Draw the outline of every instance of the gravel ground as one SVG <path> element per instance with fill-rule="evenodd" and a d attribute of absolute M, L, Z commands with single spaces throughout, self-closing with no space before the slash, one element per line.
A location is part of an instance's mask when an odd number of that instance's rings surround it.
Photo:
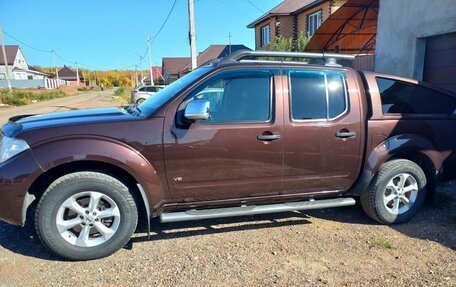
<path fill-rule="evenodd" d="M 61 260 L 48 252 L 40 243 L 33 228 L 31 219 L 25 229 L 0 222 L 0 286 L 36 286 L 41 285 L 80 286 L 119 285 L 199 286 L 204 285 L 230 286 L 456 286 L 456 181 L 439 185 L 437 196 L 433 204 L 428 204 L 410 223 L 394 226 L 379 225 L 367 218 L 359 206 L 299 213 L 299 212 L 183 223 L 164 224 L 154 223 L 150 240 L 145 233 L 137 233 L 128 246 L 108 258 L 86 262 L 70 262 Z"/>

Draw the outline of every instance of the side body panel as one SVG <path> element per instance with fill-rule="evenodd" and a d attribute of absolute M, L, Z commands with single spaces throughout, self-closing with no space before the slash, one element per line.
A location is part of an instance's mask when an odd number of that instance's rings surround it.
<path fill-rule="evenodd" d="M 347 98 L 348 102 L 347 109 L 341 116 L 334 119 L 310 120 L 293 121 L 291 114 L 290 79 L 286 76 L 284 84 L 284 129 L 284 194 L 305 193 L 316 195 L 333 194 L 341 193 L 348 190 L 358 178 L 362 164 L 365 142 L 365 133 L 366 103 L 365 98 L 358 74 L 349 69 L 345 70 L 314 69 L 314 71 L 328 70 L 346 75 Z M 351 132 L 356 132 L 356 136 L 352 138 L 342 138 L 336 137 L 337 132 L 344 130 Z M 302 68 L 289 68 L 293 70 L 313 71 L 311 68 L 304 67 Z"/>
<path fill-rule="evenodd" d="M 282 84 L 280 77 L 274 76 L 271 83 L 272 95 L 274 99 L 272 106 L 272 121 L 264 123 L 207 124 L 203 122 L 191 124 L 188 128 L 179 128 L 175 123 L 176 113 L 186 94 L 182 95 L 168 107 L 164 124 L 164 152 L 168 185 L 176 203 L 186 203 L 198 205 L 203 202 L 244 199 L 275 195 L 280 195 L 282 188 L 283 144 L 281 140 L 266 142 L 259 141 L 256 137 L 265 132 L 270 132 L 274 134 L 282 134 L 283 125 L 281 116 L 282 104 Z"/>
<path fill-rule="evenodd" d="M 370 73 L 365 73 L 365 78 L 367 83 L 372 104 L 372 115 L 369 121 L 367 148 L 367 158 L 364 165 L 364 169 L 374 174 L 383 162 L 397 155 L 407 153 L 419 153 L 425 156 L 431 160 L 434 166 L 436 173 L 443 171 L 442 167 L 446 165 L 450 167 L 456 163 L 456 119 L 445 115 L 403 115 L 399 114 L 391 115 L 384 115 L 382 111 L 382 105 L 381 98 L 376 81 L 376 76 L 397 80 L 414 84 L 421 84 L 417 81 L 400 77 Z"/>
<path fill-rule="evenodd" d="M 20 136 L 29 142 L 33 142 L 32 151 L 38 163 L 45 172 L 58 167 L 63 164 L 81 161 L 95 161 L 114 165 L 124 170 L 136 179 L 138 183 L 142 185 L 147 195 L 150 207 L 154 210 L 159 210 L 163 204 L 172 200 L 167 188 L 164 168 L 162 148 L 162 132 L 163 118 L 152 118 L 145 120 L 104 123 L 99 123 L 91 125 L 82 125 L 69 127 L 51 127 L 40 133 L 29 132 Z"/>

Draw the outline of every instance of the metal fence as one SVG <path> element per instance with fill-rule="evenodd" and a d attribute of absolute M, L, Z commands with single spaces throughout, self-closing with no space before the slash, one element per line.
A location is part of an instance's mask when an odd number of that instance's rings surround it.
<path fill-rule="evenodd" d="M 353 68 L 357 69 L 355 70 L 368 71 L 374 71 L 375 67 L 375 55 L 359 55 L 358 57 L 357 55 L 353 64 Z"/>
<path fill-rule="evenodd" d="M 70 86 L 70 82 L 68 81 L 53 79 L 46 78 L 44 79 L 31 79 L 17 80 L 15 79 L 11 80 L 11 84 L 13 88 L 17 88 L 40 89 L 55 89 L 62 85 L 65 85 Z M 8 85 L 7 80 L 2 79 L 1 81 L 0 79 L 0 88 L 8 88 Z"/>

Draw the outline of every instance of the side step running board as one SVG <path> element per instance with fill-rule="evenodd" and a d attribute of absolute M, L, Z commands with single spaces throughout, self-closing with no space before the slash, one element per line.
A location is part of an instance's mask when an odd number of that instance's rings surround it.
<path fill-rule="evenodd" d="M 286 212 L 301 210 L 307 210 L 328 208 L 350 206 L 357 204 L 353 198 L 337 198 L 335 199 L 315 200 L 296 202 L 291 202 L 275 204 L 242 206 L 238 207 L 219 208 L 213 209 L 192 210 L 177 212 L 161 213 L 160 218 L 161 222 L 176 222 L 196 220 L 219 218 L 263 214 Z"/>

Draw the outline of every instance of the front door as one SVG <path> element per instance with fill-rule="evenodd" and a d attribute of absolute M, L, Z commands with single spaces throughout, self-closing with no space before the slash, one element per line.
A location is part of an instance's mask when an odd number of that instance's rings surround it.
<path fill-rule="evenodd" d="M 285 99 L 285 108 L 286 114 L 284 134 L 284 193 L 306 193 L 337 192 L 349 189 L 357 178 L 362 158 L 362 145 L 363 139 L 361 113 L 359 106 L 360 99 L 358 93 L 353 90 L 349 96 L 347 88 L 347 77 L 346 72 L 296 69 L 285 71 L 289 79 L 284 87 L 288 88 L 288 95 Z"/>
<path fill-rule="evenodd" d="M 171 105 L 166 114 L 164 133 L 164 155 L 169 188 L 176 201 L 191 202 L 258 197 L 268 195 L 279 195 L 282 191 L 283 153 L 283 142 L 280 137 L 283 130 L 282 118 L 275 116 L 277 110 L 283 108 L 282 99 L 277 100 L 275 90 L 275 81 L 281 85 L 281 80 L 275 80 L 278 70 L 259 69 L 224 70 L 210 77 L 180 100 Z M 191 122 L 185 119 L 183 115 L 187 104 L 194 99 L 210 101 L 210 119 Z"/>

